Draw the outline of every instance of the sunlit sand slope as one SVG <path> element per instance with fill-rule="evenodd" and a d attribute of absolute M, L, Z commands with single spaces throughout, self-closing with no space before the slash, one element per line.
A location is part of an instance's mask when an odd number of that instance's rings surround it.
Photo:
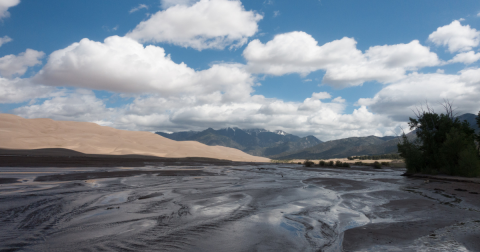
<path fill-rule="evenodd" d="M 208 146 L 198 142 L 192 141 L 187 141 L 177 142 L 149 132 L 119 130 L 110 127 L 100 126 L 94 123 L 65 121 L 56 121 L 49 119 L 25 119 L 21 117 L 9 114 L 0 114 L 0 148 L 11 149 L 65 148 L 88 154 L 108 154 L 113 155 L 134 154 L 176 158 L 187 157 L 203 157 L 238 161 L 261 162 L 270 162 L 267 158 L 253 156 L 236 149 L 219 146 Z"/>

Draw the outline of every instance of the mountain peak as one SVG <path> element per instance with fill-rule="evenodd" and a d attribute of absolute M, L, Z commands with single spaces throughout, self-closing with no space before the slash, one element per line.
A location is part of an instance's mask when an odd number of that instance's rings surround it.
<path fill-rule="evenodd" d="M 245 129 L 244 131 L 249 134 L 252 135 L 252 134 L 256 134 L 265 132 L 269 132 L 268 130 L 257 128 L 253 128 L 251 129 Z"/>
<path fill-rule="evenodd" d="M 273 132 L 276 134 L 284 136 L 289 134 L 282 130 L 277 130 Z"/>

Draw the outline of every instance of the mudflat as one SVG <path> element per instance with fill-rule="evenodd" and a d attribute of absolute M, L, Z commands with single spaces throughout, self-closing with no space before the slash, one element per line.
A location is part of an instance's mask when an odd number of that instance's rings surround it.
<path fill-rule="evenodd" d="M 141 167 L 71 167 L 0 167 L 0 180 L 11 181 L 0 185 L 0 250 L 11 251 L 21 250 L 34 251 L 68 250 L 76 251 L 288 251 L 479 251 L 480 215 L 480 184 L 400 176 L 405 169 L 375 169 L 366 167 L 336 168 L 308 168 L 293 164 L 245 163 L 207 160 L 164 162 L 144 162 Z"/>
<path fill-rule="evenodd" d="M 154 156 L 140 155 L 115 155 L 93 154 L 87 154 L 67 149 L 59 148 L 46 148 L 44 149 L 22 150 L 0 149 L 0 167 L 116 167 L 120 166 L 125 167 L 143 167 L 153 162 L 159 164 L 167 164 L 171 166 L 180 165 L 194 165 L 199 162 L 202 163 L 207 162 L 213 165 L 228 165 L 234 163 L 230 160 L 198 157 L 174 158 L 167 158 Z"/>

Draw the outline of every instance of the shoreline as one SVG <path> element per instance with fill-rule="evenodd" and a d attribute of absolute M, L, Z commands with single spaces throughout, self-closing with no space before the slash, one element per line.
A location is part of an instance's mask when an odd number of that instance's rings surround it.
<path fill-rule="evenodd" d="M 124 169 L 120 167 L 94 167 L 82 169 L 63 167 L 41 169 L 24 167 L 3 168 L 6 173 L 18 182 L 0 187 L 4 193 L 4 211 L 10 211 L 9 204 L 17 204 L 23 207 L 30 207 L 37 218 L 47 225 L 49 220 L 58 220 L 47 211 L 40 211 L 36 203 L 42 200 L 52 200 L 52 206 L 72 205 L 80 214 L 71 216 L 85 227 L 89 225 L 82 219 L 102 212 L 101 222 L 106 224 L 102 231 L 109 242 L 111 238 L 109 225 L 125 218 L 135 220 L 152 209 L 154 216 L 162 216 L 161 224 L 151 228 L 161 230 L 180 229 L 187 233 L 193 232 L 189 223 L 206 218 L 227 234 L 235 229 L 231 225 L 254 225 L 246 234 L 264 227 L 271 232 L 267 237 L 259 236 L 259 241 L 268 241 L 272 235 L 281 235 L 282 226 L 266 221 L 253 221 L 249 219 L 261 216 L 278 218 L 283 223 L 305 223 L 292 217 L 299 215 L 308 219 L 331 211 L 329 207 L 318 207 L 314 199 L 331 200 L 329 193 L 337 194 L 349 210 L 341 217 L 356 219 L 367 218 L 368 222 L 340 233 L 335 229 L 323 224 L 312 229 L 303 229 L 305 237 L 325 231 L 332 242 L 337 241 L 336 236 L 341 235 L 343 251 L 356 251 L 380 246 L 394 248 L 418 248 L 418 242 L 430 242 L 434 245 L 442 241 L 430 237 L 445 237 L 460 243 L 472 251 L 480 249 L 478 241 L 463 233 L 456 234 L 461 227 L 474 236 L 480 234 L 480 203 L 479 198 L 480 184 L 430 179 L 427 183 L 424 178 L 401 176 L 403 169 L 375 169 L 371 167 L 304 167 L 300 165 L 278 165 L 267 163 L 258 164 L 231 162 L 222 167 L 222 161 L 185 162 L 180 159 L 170 162 L 157 162 L 158 167 Z M 224 207 L 236 204 L 243 209 L 242 215 L 236 216 L 237 212 L 220 212 L 213 215 L 204 215 L 201 209 L 210 207 L 215 208 L 219 205 Z M 53 248 L 61 243 L 55 243 L 55 236 L 51 236 L 42 246 Z M 58 235 L 79 235 L 73 229 L 63 228 Z M 287 207 L 293 201 L 305 208 L 301 211 Z M 143 163 L 143 157 L 120 157 L 120 161 L 134 159 Z M 290 245 L 301 245 L 297 236 L 293 236 Z M 148 238 L 148 231 L 136 230 L 137 234 Z M 149 224 L 150 217 L 145 216 L 139 220 Z M 29 221 L 31 212 L 21 215 Z M 212 239 L 208 231 L 202 239 Z M 0 158 L 21 158 L 26 156 L 10 156 Z M 166 232 L 165 238 L 177 237 Z M 66 214 L 71 215 L 71 209 L 64 209 Z M 368 206 L 372 211 L 365 211 L 363 205 Z M 33 155 L 31 161 L 42 157 Z M 234 221 L 215 221 L 223 218 Z M 119 240 L 129 240 L 118 235 Z M 278 199 L 285 199 L 279 206 Z M 25 243 L 33 248 L 38 245 Z M 44 156 L 54 162 L 55 158 Z M 156 244 L 168 246 L 167 242 Z M 176 210 L 181 214 L 171 215 Z M 58 158 L 69 159 L 69 155 Z M 198 224 L 198 229 L 206 228 Z M 64 222 L 67 227 L 71 221 Z M 88 200 L 79 202 L 79 198 Z M 369 187 L 374 190 L 366 192 Z M 341 218 L 336 221 L 341 224 Z"/>
<path fill-rule="evenodd" d="M 163 163 L 173 166 L 188 166 L 207 163 L 211 165 L 231 165 L 254 164 L 264 164 L 257 162 L 244 162 L 210 158 L 198 157 L 167 158 L 163 157 L 130 154 L 126 155 L 87 154 L 67 149 L 57 148 L 50 148 L 46 149 L 20 150 L 0 149 L 0 167 L 145 167 L 152 163 L 158 164 Z"/>
<path fill-rule="evenodd" d="M 480 184 L 480 178 L 470 177 L 449 176 L 447 175 L 438 175 L 422 174 L 416 173 L 418 174 L 405 174 L 405 176 L 410 177 L 422 178 L 440 180 L 456 182 L 471 183 Z"/>

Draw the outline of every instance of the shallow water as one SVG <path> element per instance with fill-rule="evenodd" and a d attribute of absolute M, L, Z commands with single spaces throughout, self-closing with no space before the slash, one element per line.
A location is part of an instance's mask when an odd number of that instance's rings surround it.
<path fill-rule="evenodd" d="M 21 183 L 6 184 L 0 185 L 0 250 L 5 251 L 226 251 L 362 251 L 469 251 L 468 245 L 461 238 L 480 232 L 480 210 L 474 205 L 470 205 L 453 195 L 441 194 L 421 189 L 418 185 L 421 181 L 413 180 L 400 176 L 405 170 L 336 169 L 320 168 L 306 169 L 298 165 L 268 164 L 264 165 L 222 166 L 195 166 L 203 172 L 191 173 L 193 167 L 157 167 L 153 165 L 142 170 L 151 171 L 189 169 L 190 174 L 170 176 L 155 173 L 109 178 L 78 177 L 71 181 L 50 181 L 46 179 L 35 181 L 36 176 L 84 172 L 119 171 L 126 169 L 86 168 L 0 168 L 0 178 L 12 177 L 20 179 Z M 349 231 L 381 227 L 388 229 L 389 225 L 410 225 L 410 223 L 422 223 L 413 237 L 396 238 L 389 242 L 381 237 L 369 243 L 350 234 Z M 460 229 L 467 235 L 457 236 Z M 443 216 L 441 224 L 434 219 Z M 394 230 L 391 235 L 398 237 Z"/>

